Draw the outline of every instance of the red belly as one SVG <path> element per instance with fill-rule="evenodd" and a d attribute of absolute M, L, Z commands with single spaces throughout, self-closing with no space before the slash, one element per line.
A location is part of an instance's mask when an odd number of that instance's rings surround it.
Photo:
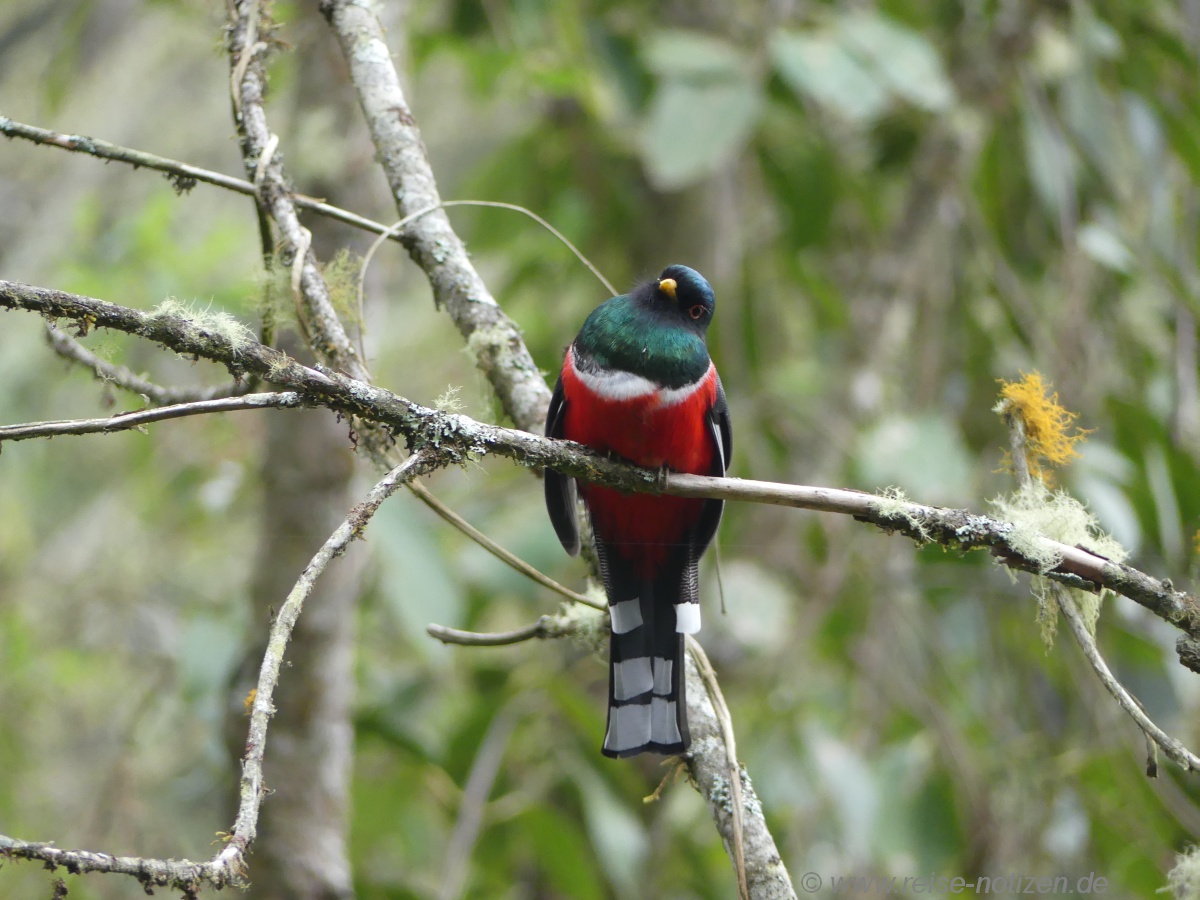
<path fill-rule="evenodd" d="M 604 452 L 612 452 L 642 466 L 654 468 L 665 466 L 675 471 L 702 474 L 712 473 L 714 448 L 707 415 L 716 400 L 716 374 L 711 368 L 704 384 L 683 401 L 664 406 L 658 394 L 615 402 L 598 396 L 585 387 L 568 363 L 563 372 L 563 387 L 567 404 L 564 423 L 564 437 Z M 705 501 L 646 494 L 623 494 L 615 490 L 580 482 L 579 490 L 588 507 L 597 538 L 635 564 L 644 576 L 650 577 L 671 546 L 680 544 L 700 516 Z"/>

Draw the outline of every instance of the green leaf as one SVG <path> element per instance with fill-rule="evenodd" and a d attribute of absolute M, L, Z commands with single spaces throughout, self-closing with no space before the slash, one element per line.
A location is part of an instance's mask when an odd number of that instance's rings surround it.
<path fill-rule="evenodd" d="M 643 52 L 647 67 L 659 77 L 673 79 L 701 79 L 714 76 L 726 78 L 742 74 L 745 70 L 745 57 L 741 50 L 721 39 L 702 33 L 679 30 L 669 30 L 656 33 L 647 40 Z"/>
<path fill-rule="evenodd" d="M 1061 217 L 1074 203 L 1078 167 L 1074 153 L 1055 124 L 1051 121 L 1035 98 L 1029 97 L 1025 105 L 1023 123 L 1025 156 L 1030 178 L 1036 193 L 1048 211 L 1055 217 Z"/>
<path fill-rule="evenodd" d="M 859 474 L 863 486 L 870 489 L 897 485 L 912 497 L 921 497 L 924 502 L 947 505 L 967 504 L 974 492 L 971 457 L 955 424 L 944 415 L 935 412 L 909 416 L 897 414 L 883 419 L 860 437 L 857 455 Z"/>
<path fill-rule="evenodd" d="M 547 807 L 529 809 L 519 818 L 532 846 L 538 850 L 537 864 L 557 894 L 581 900 L 599 899 L 606 896 L 601 886 L 604 882 L 577 821 Z"/>
<path fill-rule="evenodd" d="M 1098 224 L 1090 222 L 1085 224 L 1079 229 L 1077 238 L 1080 248 L 1092 259 L 1108 268 L 1127 274 L 1132 271 L 1135 261 L 1133 255 L 1117 235 L 1110 230 Z"/>
<path fill-rule="evenodd" d="M 866 11 L 840 16 L 834 28 L 809 32 L 781 31 L 771 41 L 772 58 L 781 77 L 798 93 L 813 99 L 853 121 L 865 122 L 877 118 L 886 109 L 891 95 L 931 111 L 942 111 L 954 103 L 954 90 L 935 48 L 920 34 L 884 17 Z"/>
<path fill-rule="evenodd" d="M 652 102 L 642 139 L 642 157 L 651 180 L 662 190 L 680 189 L 711 174 L 736 155 L 748 138 L 758 118 L 761 105 L 761 88 L 745 73 L 739 72 L 701 81 L 668 78 L 661 84 Z"/>
<path fill-rule="evenodd" d="M 864 122 L 874 119 L 885 109 L 888 99 L 887 92 L 879 80 L 843 43 L 837 34 L 829 32 L 805 33 L 782 31 L 772 37 L 770 48 L 775 67 L 785 82 L 799 95 L 808 97 L 853 121 Z"/>
<path fill-rule="evenodd" d="M 931 111 L 942 111 L 954 103 L 954 90 L 935 49 L 922 35 L 891 20 L 867 11 L 848 13 L 839 20 L 838 30 L 843 46 L 866 61 L 879 77 L 895 94 L 916 105 Z"/>
<path fill-rule="evenodd" d="M 432 622 L 461 627 L 464 605 L 462 586 L 446 569 L 445 558 L 426 521 L 419 521 L 424 512 L 411 504 L 390 503 L 381 507 L 371 523 L 371 532 L 379 535 L 380 545 L 391 549 L 377 555 L 381 573 L 380 589 L 385 601 L 416 647 L 431 658 L 448 658 L 448 649 L 426 637 L 425 627 Z"/>

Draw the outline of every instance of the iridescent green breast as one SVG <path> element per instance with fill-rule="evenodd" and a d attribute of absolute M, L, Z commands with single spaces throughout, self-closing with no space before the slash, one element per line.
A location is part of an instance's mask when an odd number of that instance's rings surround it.
<path fill-rule="evenodd" d="M 585 322 L 575 342 L 577 353 L 582 355 L 581 364 L 632 372 L 668 388 L 677 388 L 694 383 L 705 375 L 710 365 L 710 359 L 703 336 L 695 330 L 682 327 L 667 314 L 656 314 L 654 309 L 635 304 L 628 295 L 611 298 L 594 310 Z"/>

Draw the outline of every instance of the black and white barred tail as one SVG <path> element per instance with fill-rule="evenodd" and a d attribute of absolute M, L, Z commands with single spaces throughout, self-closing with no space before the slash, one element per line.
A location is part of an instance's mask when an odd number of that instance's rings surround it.
<path fill-rule="evenodd" d="M 700 629 L 700 612 L 697 588 L 697 561 L 689 559 L 681 573 L 677 565 L 668 566 L 664 576 L 652 581 L 628 579 L 605 562 L 611 628 L 608 717 L 602 752 L 609 757 L 626 757 L 649 751 L 669 755 L 684 754 L 690 745 L 686 708 L 684 653 L 684 636 Z"/>

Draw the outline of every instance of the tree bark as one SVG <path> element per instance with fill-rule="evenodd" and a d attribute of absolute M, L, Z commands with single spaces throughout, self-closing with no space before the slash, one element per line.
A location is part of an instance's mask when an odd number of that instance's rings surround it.
<path fill-rule="evenodd" d="M 353 751 L 352 703 L 354 692 L 353 657 L 357 600 L 362 568 L 353 552 L 322 577 L 295 628 L 287 653 L 288 669 L 277 689 L 270 750 L 263 765 L 266 784 L 271 793 L 264 802 L 254 852 L 250 860 L 250 899 L 261 900 L 340 900 L 354 896 L 347 849 L 349 797 Z M 296 577 L 355 500 L 349 489 L 353 469 L 346 428 L 325 411 L 299 411 L 295 415 L 270 418 L 262 467 L 262 529 L 252 593 L 251 630 L 263 638 L 248 648 L 232 691 L 229 724 L 231 757 L 241 757 L 245 738 L 245 697 L 254 683 L 265 647 L 266 623 L 283 602 Z"/>

